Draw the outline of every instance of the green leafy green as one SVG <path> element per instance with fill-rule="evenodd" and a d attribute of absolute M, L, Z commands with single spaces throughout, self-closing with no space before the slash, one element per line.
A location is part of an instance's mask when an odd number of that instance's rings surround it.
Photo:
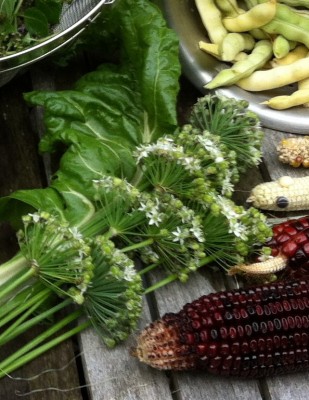
<path fill-rule="evenodd" d="M 67 0 L 0 0 L 0 56 L 5 56 L 22 50 L 39 41 L 44 40 L 53 33 L 53 26 L 59 22 L 63 5 Z"/>
<path fill-rule="evenodd" d="M 36 0 L 35 3 L 35 7 L 41 11 L 45 16 L 50 24 L 55 24 L 59 22 L 60 17 L 63 6 L 63 1 L 61 0 Z"/>
<path fill-rule="evenodd" d="M 59 143 L 64 144 L 66 149 L 60 160 L 60 165 L 52 180 L 51 189 L 60 194 L 56 201 L 68 218 L 76 220 L 86 218 L 90 210 L 86 198 L 92 200 L 94 195 L 93 180 L 100 179 L 105 175 L 110 175 L 131 180 L 137 173 L 136 161 L 133 157 L 133 150 L 137 145 L 154 141 L 164 134 L 174 132 L 177 127 L 176 102 L 179 89 L 180 64 L 178 57 L 178 41 L 175 34 L 167 26 L 158 7 L 146 0 L 118 0 L 108 13 L 104 15 L 104 19 L 109 18 L 108 26 L 114 27 L 102 40 L 102 51 L 109 43 L 110 51 L 120 51 L 121 57 L 116 63 L 102 64 L 98 69 L 87 74 L 78 81 L 72 90 L 50 92 L 36 91 L 24 94 L 26 101 L 32 105 L 40 105 L 44 107 L 46 132 L 40 144 L 40 151 L 45 152 L 57 151 Z M 32 207 L 52 210 L 53 195 L 49 205 L 45 202 L 44 191 L 20 191 L 12 196 L 0 199 L 0 219 L 6 218 L 11 202 L 24 202 Z M 17 219 L 21 214 L 16 207 L 9 217 Z M 109 35 L 115 35 L 115 29 L 118 33 L 118 40 L 106 40 Z M 93 25 L 99 24 L 99 28 L 102 20 L 98 19 Z"/>
<path fill-rule="evenodd" d="M 1 0 L 0 5 L 0 14 L 2 19 L 7 18 L 11 18 L 14 13 L 15 8 L 18 3 L 18 0 Z"/>
<path fill-rule="evenodd" d="M 24 19 L 25 26 L 28 32 L 33 35 L 36 36 L 41 37 L 48 36 L 48 35 L 50 31 L 48 21 L 44 13 L 37 8 L 33 7 L 26 9 L 23 15 Z"/>

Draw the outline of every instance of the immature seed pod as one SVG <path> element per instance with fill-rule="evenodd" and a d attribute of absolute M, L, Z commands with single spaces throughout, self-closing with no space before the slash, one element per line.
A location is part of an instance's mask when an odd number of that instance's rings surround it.
<path fill-rule="evenodd" d="M 282 110 L 287 109 L 298 106 L 301 106 L 308 103 L 309 101 L 309 89 L 300 89 L 302 90 L 297 90 L 293 92 L 293 93 L 289 95 L 285 95 L 275 96 L 266 101 L 260 103 L 264 104 L 273 109 Z"/>
<path fill-rule="evenodd" d="M 257 378 L 308 369 L 309 361 L 308 351 L 309 347 L 309 295 L 309 280 L 297 280 L 289 282 L 281 282 L 249 288 L 216 293 L 203 296 L 189 304 L 186 304 L 180 312 L 166 314 L 160 319 L 152 323 L 142 331 L 137 340 L 137 346 L 132 352 L 139 360 L 155 368 L 163 370 L 203 370 L 220 375 Z"/>

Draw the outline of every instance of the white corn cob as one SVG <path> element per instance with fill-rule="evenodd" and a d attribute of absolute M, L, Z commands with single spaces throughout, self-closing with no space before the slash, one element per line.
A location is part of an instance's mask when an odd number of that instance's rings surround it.
<path fill-rule="evenodd" d="M 302 166 L 308 169 L 309 165 L 309 136 L 304 136 L 300 137 L 294 137 L 286 138 L 281 140 L 277 147 L 278 157 L 281 162 L 296 167 Z"/>
<path fill-rule="evenodd" d="M 309 210 L 309 177 L 293 178 L 289 176 L 283 176 L 276 181 L 268 182 L 257 185 L 252 191 L 247 201 L 248 203 L 257 208 L 265 210 L 280 211 L 286 211 Z"/>

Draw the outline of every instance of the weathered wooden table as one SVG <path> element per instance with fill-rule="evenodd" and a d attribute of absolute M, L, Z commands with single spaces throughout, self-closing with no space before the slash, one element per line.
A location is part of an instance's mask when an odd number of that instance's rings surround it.
<path fill-rule="evenodd" d="M 305 373 L 260 380 L 223 379 L 202 373 L 166 373 L 157 371 L 141 364 L 128 353 L 134 341 L 134 335 L 127 343 L 112 350 L 106 349 L 91 329 L 72 340 L 68 341 L 0 381 L 0 400 L 12 400 L 22 397 L 32 400 L 138 400 L 208 400 L 303 400 L 308 399 L 308 388 L 309 374 Z M 78 63 L 78 67 L 50 71 L 50 64 L 41 62 L 0 89 L 0 195 L 3 196 L 17 189 L 39 187 L 47 185 L 51 170 L 49 160 L 39 156 L 37 147 L 39 136 L 44 130 L 40 112 L 29 109 L 22 99 L 22 93 L 35 89 L 53 89 L 68 88 L 80 75 L 94 66 Z M 224 276 L 212 275 L 210 269 L 197 272 L 186 285 L 175 283 L 158 291 L 145 301 L 143 317 L 140 323 L 141 328 L 152 319 L 169 311 L 176 311 L 186 303 L 208 292 L 224 288 L 226 281 Z M 265 129 L 264 160 L 260 170 L 254 169 L 250 174 L 250 179 L 244 176 L 236 194 L 239 202 L 243 202 L 252 186 L 264 180 L 275 179 L 282 175 L 290 173 L 291 169 L 280 164 L 275 155 L 275 146 L 285 134 Z M 200 94 L 183 78 L 179 104 L 179 112 L 180 122 L 184 121 L 187 111 Z M 0 232 L 1 262 L 13 254 L 16 248 L 14 232 L 2 223 Z M 306 175 L 306 170 L 296 170 L 291 174 Z M 38 330 L 34 330 L 24 338 L 36 335 Z M 6 349 L 2 349 L 1 357 L 5 354 Z"/>

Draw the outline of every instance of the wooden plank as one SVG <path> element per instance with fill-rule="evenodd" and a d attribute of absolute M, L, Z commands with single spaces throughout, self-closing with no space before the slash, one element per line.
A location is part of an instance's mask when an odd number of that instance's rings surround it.
<path fill-rule="evenodd" d="M 30 88 L 27 83 L 29 79 L 28 75 L 23 75 L 0 89 L 0 117 L 1 121 L 0 140 L 0 152 L 1 156 L 0 163 L 1 172 L 0 176 L 1 196 L 8 194 L 20 188 L 32 188 L 41 186 L 42 182 L 41 168 L 40 161 L 37 150 L 37 140 L 36 136 L 33 132 L 28 117 L 28 109 L 22 98 L 22 93 Z"/>
<path fill-rule="evenodd" d="M 272 400 L 303 400 L 308 398 L 308 385 L 309 373 L 302 373 L 298 374 L 292 374 L 283 376 L 279 378 L 278 377 L 274 378 L 268 379 L 268 386 L 269 398 Z"/>
<path fill-rule="evenodd" d="M 130 355 L 130 350 L 134 345 L 134 334 L 129 340 L 113 349 L 108 349 L 100 340 L 93 330 L 89 329 L 80 335 L 80 342 L 86 379 L 89 384 L 90 399 L 95 400 L 126 400 L 124 399 L 136 400 L 140 399 L 155 400 L 161 399 L 168 400 L 172 400 L 168 379 L 166 375 L 154 370 L 150 370 L 136 359 Z M 140 322 L 140 328 L 149 323 L 150 319 L 149 313 L 146 304 L 143 315 Z"/>

